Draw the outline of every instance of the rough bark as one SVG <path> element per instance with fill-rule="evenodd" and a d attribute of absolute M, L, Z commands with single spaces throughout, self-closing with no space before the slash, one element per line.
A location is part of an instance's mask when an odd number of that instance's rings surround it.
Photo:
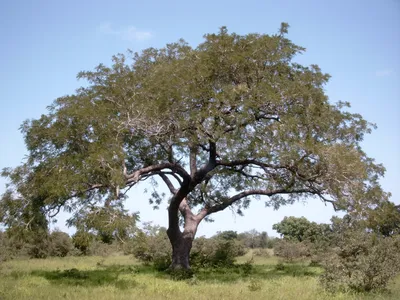
<path fill-rule="evenodd" d="M 190 270 L 190 263 L 189 261 L 190 253 L 197 228 L 197 224 L 195 224 L 190 228 L 185 228 L 183 232 L 181 232 L 177 235 L 172 235 L 172 240 L 170 236 L 173 252 L 172 253 L 172 261 L 170 269 L 174 270 L 181 269 Z"/>
<path fill-rule="evenodd" d="M 172 205 L 169 208 L 169 227 L 167 231 L 168 236 L 172 246 L 172 262 L 170 268 L 172 270 L 182 269 L 186 270 L 190 270 L 190 264 L 189 259 L 193 241 L 195 237 L 197 230 L 199 224 L 202 218 L 200 218 L 194 215 L 187 204 L 186 199 L 183 199 L 179 206 L 179 210 L 182 214 L 184 218 L 184 228 L 183 233 L 179 227 L 179 223 L 178 210 L 175 210 Z"/>

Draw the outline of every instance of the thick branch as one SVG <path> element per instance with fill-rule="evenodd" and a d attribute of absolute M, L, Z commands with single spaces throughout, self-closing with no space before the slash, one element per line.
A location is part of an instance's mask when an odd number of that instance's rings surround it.
<path fill-rule="evenodd" d="M 210 140 L 209 143 L 209 159 L 207 163 L 198 171 L 192 177 L 192 183 L 195 185 L 200 184 L 198 183 L 202 182 L 209 172 L 213 170 L 217 165 L 216 156 L 217 158 L 216 144 L 215 142 Z"/>
<path fill-rule="evenodd" d="M 197 147 L 194 146 L 190 148 L 189 160 L 190 166 L 190 174 L 193 178 L 194 175 L 197 171 Z"/>
<path fill-rule="evenodd" d="M 207 211 L 206 215 L 208 215 L 216 212 L 221 211 L 243 198 L 254 195 L 261 195 L 270 196 L 268 197 L 278 194 L 293 194 L 310 193 L 315 194 L 315 191 L 308 189 L 297 189 L 293 190 L 286 188 L 281 188 L 283 189 L 267 190 L 263 190 L 255 189 L 241 192 L 225 200 L 223 203 L 215 205 L 205 210 Z"/>
<path fill-rule="evenodd" d="M 186 170 L 179 165 L 174 163 L 168 163 L 170 162 L 166 163 L 161 164 L 148 166 L 135 171 L 129 175 L 126 176 L 127 183 L 135 182 L 139 181 L 141 176 L 154 172 L 160 171 L 164 169 L 169 169 L 174 172 L 181 176 L 184 180 L 190 179 L 190 175 L 186 172 Z"/>
<path fill-rule="evenodd" d="M 167 175 L 161 172 L 157 174 L 159 174 L 159 175 L 163 180 L 166 184 L 172 194 L 176 194 L 177 190 L 167 176 Z"/>

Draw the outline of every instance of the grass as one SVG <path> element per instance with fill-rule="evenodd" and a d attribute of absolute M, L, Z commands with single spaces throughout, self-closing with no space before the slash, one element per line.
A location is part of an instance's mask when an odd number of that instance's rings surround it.
<path fill-rule="evenodd" d="M 251 269 L 244 263 L 251 258 L 251 252 L 246 256 L 238 259 L 239 265 L 232 268 L 204 269 L 195 270 L 195 277 L 184 281 L 174 281 L 166 274 L 141 265 L 128 256 L 52 258 L 44 260 L 16 260 L 0 264 L 0 300 L 39 299 L 88 299 L 92 300 L 119 299 L 227 299 L 231 300 L 240 299 L 294 299 L 298 300 L 309 299 L 400 299 L 400 279 L 391 284 L 390 293 L 369 295 L 361 294 L 330 294 L 322 290 L 318 284 L 318 275 L 323 271 L 317 267 L 310 267 L 306 263 L 286 264 L 280 268 L 275 267 L 279 261 L 274 257 L 254 257 L 254 263 Z"/>

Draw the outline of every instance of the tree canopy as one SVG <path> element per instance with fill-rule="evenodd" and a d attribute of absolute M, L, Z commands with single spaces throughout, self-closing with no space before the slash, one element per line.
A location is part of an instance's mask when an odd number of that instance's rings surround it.
<path fill-rule="evenodd" d="M 273 229 L 277 231 L 280 235 L 286 239 L 301 242 L 306 241 L 315 242 L 321 240 L 328 239 L 332 232 L 329 224 L 318 224 L 314 222 L 311 222 L 304 217 L 299 218 L 293 217 L 285 217 L 282 221 L 278 223 L 273 225 Z"/>
<path fill-rule="evenodd" d="M 71 212 L 80 212 L 102 206 L 115 213 L 122 212 L 128 189 L 146 180 L 156 187 L 150 204 L 159 205 L 164 197 L 157 189 L 157 182 L 164 182 L 170 192 L 168 205 L 169 217 L 168 233 L 174 248 L 180 248 L 172 241 L 194 236 L 198 223 L 212 214 L 233 206 L 239 214 L 250 205 L 250 200 L 265 196 L 266 205 L 277 207 L 314 196 L 333 204 L 336 209 L 354 210 L 387 197 L 377 182 L 384 172 L 383 166 L 377 164 L 362 151 L 360 143 L 373 126 L 359 115 L 345 110 L 350 106 L 348 102 L 330 103 L 323 89 L 330 76 L 322 72 L 317 65 L 303 66 L 292 59 L 306 50 L 287 39 L 288 24 L 283 23 L 278 33 L 272 35 L 260 34 L 239 35 L 230 32 L 223 26 L 217 34 L 206 34 L 202 43 L 194 48 L 182 40 L 159 49 L 150 48 L 138 53 L 121 54 L 114 56 L 112 66 L 99 65 L 93 71 L 81 72 L 77 76 L 87 83 L 73 94 L 58 98 L 39 119 L 25 121 L 21 127 L 29 155 L 23 165 L 12 169 L 4 169 L 3 175 L 9 177 L 10 183 L 1 200 L 1 221 L 9 225 L 19 222 L 29 222 L 30 218 L 19 218 L 21 214 L 37 211 L 53 214 L 63 208 Z M 185 222 L 183 234 L 179 227 L 179 211 Z"/>

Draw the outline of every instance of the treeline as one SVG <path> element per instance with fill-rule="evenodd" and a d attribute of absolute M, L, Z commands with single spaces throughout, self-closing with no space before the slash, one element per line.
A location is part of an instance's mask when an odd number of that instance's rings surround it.
<path fill-rule="evenodd" d="M 163 258 L 167 265 L 171 255 L 171 246 L 166 233 L 166 228 L 144 222 L 140 227 L 136 227 L 136 222 L 131 222 L 130 226 L 125 227 L 124 230 L 114 224 L 114 228 L 96 228 L 96 226 L 88 226 L 84 229 L 80 228 L 72 236 L 57 229 L 51 232 L 43 230 L 37 231 L 30 231 L 23 228 L 11 228 L 0 232 L 0 262 L 19 257 L 40 258 L 74 256 L 90 256 L 95 255 L 106 256 L 116 252 L 127 255 L 131 254 L 144 263 L 154 263 Z M 194 240 L 192 249 L 191 259 L 195 265 L 217 264 L 222 262 L 226 264 L 233 263 L 235 257 L 243 255 L 250 249 L 272 249 L 278 238 L 268 236 L 267 231 L 260 232 L 254 229 L 246 232 L 226 231 L 218 232 L 210 238 L 199 237 Z M 222 253 L 223 249 L 230 253 Z"/>

